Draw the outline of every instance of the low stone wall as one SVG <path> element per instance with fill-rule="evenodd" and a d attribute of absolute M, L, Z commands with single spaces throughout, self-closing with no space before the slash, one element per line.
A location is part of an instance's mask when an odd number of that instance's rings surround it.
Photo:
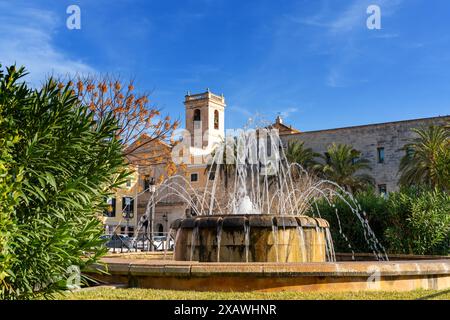
<path fill-rule="evenodd" d="M 180 290 L 211 291 L 362 291 L 371 290 L 394 291 L 405 291 L 419 289 L 427 289 L 440 290 L 450 288 L 450 260 L 423 260 L 387 262 L 347 262 L 325 263 L 205 263 L 156 260 L 152 261 L 136 259 L 104 258 L 102 264 L 93 265 L 86 273 L 90 276 L 104 283 L 124 283 L 131 287 Z M 107 271 L 109 275 L 95 273 L 100 270 Z"/>

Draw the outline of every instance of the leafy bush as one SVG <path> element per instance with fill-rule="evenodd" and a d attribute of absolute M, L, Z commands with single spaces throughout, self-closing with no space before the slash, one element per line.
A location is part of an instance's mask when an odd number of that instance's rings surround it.
<path fill-rule="evenodd" d="M 403 189 L 399 192 L 391 193 L 388 201 L 389 225 L 386 231 L 386 237 L 389 241 L 390 251 L 398 253 L 415 254 L 446 254 L 449 252 L 450 220 L 450 195 L 442 191 L 411 187 Z"/>
<path fill-rule="evenodd" d="M 450 126 L 438 126 L 432 125 L 426 128 L 418 128 L 411 130 L 418 136 L 405 146 L 402 150 L 406 151 L 404 156 L 401 160 L 399 168 L 400 176 L 400 184 L 404 186 L 424 185 L 429 187 L 436 188 L 443 190 L 450 191 Z"/>
<path fill-rule="evenodd" d="M 326 200 L 322 200 L 317 203 L 317 207 L 321 217 L 327 220 L 330 224 L 330 230 L 336 252 L 362 252 L 360 253 L 372 252 L 371 246 L 366 239 L 370 239 L 366 229 L 363 226 L 356 214 L 354 209 L 359 212 L 365 224 L 367 222 L 378 240 L 382 245 L 386 245 L 385 239 L 383 238 L 384 232 L 387 226 L 386 215 L 386 200 L 382 197 L 376 194 L 372 188 L 367 191 L 356 193 L 352 199 L 347 194 L 341 197 L 335 196 L 330 205 Z"/>
<path fill-rule="evenodd" d="M 10 121 L 6 118 L 0 116 L 0 128 L 2 128 L 0 132 L 0 294 L 7 289 L 8 285 L 5 279 L 8 275 L 13 257 L 9 245 L 9 240 L 16 229 L 11 220 L 15 204 L 17 203 L 17 193 L 14 192 L 14 185 L 12 177 L 8 173 L 9 169 L 13 163 L 13 158 L 11 152 L 12 148 L 19 140 L 16 130 L 13 129 Z M 4 96 L 0 94 L 0 114 L 3 113 L 5 103 Z M 0 68 L 0 79 L 4 76 Z M 0 92 L 4 92 L 5 88 L 1 87 Z"/>
<path fill-rule="evenodd" d="M 102 223 L 98 218 L 102 212 L 102 204 L 109 191 L 123 182 L 125 175 L 121 144 L 115 137 L 117 129 L 116 121 L 111 114 L 96 122 L 89 109 L 80 105 L 78 98 L 68 87 L 59 88 L 51 79 L 39 90 L 32 90 L 18 80 L 24 75 L 24 70 L 9 67 L 6 74 L 0 72 L 0 117 L 1 121 L 0 140 L 0 215 L 0 295 L 0 299 L 31 298 L 38 293 L 47 296 L 66 287 L 71 267 L 80 268 L 98 259 L 105 249 L 99 237 L 102 233 Z"/>
<path fill-rule="evenodd" d="M 323 178 L 333 181 L 340 185 L 344 189 L 353 193 L 367 190 L 375 185 L 374 178 L 366 172 L 372 169 L 369 160 L 361 156 L 361 152 L 353 148 L 351 145 L 333 143 L 327 147 L 327 151 L 321 156 L 324 162 L 317 165 L 315 167 Z"/>
<path fill-rule="evenodd" d="M 336 252 L 371 252 L 372 250 L 366 239 L 362 225 L 352 209 L 359 205 L 359 211 L 366 220 L 380 243 L 389 253 L 402 254 L 448 254 L 450 247 L 450 195 L 442 191 L 410 187 L 389 194 L 389 198 L 386 199 L 377 195 L 373 191 L 369 191 L 357 193 L 354 197 L 358 205 L 353 204 L 350 196 L 334 197 L 331 204 L 324 200 L 318 201 L 317 206 L 322 218 L 328 220 Z"/>

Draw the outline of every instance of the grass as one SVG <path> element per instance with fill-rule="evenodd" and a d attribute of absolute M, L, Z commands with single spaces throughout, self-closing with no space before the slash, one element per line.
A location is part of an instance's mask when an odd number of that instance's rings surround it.
<path fill-rule="evenodd" d="M 64 294 L 58 297 L 59 299 L 74 300 L 262 300 L 266 299 L 275 300 L 403 300 L 426 299 L 431 299 L 450 300 L 450 290 L 432 291 L 434 290 L 420 290 L 404 292 L 304 292 L 274 292 L 270 293 L 256 292 L 208 292 L 186 291 L 163 290 L 149 289 L 124 289 L 104 288 L 92 289 L 92 288 Z"/>

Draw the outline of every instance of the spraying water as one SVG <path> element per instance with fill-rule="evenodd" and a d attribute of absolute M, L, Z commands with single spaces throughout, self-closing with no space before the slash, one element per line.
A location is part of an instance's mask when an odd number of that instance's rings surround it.
<path fill-rule="evenodd" d="M 288 162 L 285 153 L 283 145 L 276 131 L 264 128 L 241 130 L 233 137 L 228 137 L 221 144 L 216 144 L 211 155 L 211 161 L 205 168 L 205 176 L 214 176 L 213 180 L 208 179 L 203 189 L 194 188 L 188 180 L 182 175 L 173 176 L 169 178 L 159 186 L 157 191 L 150 201 L 160 202 L 171 197 L 175 197 L 182 200 L 196 215 L 225 215 L 229 214 L 248 215 L 262 215 L 267 214 L 285 216 L 316 215 L 321 217 L 316 203 L 325 199 L 331 205 L 333 197 L 338 197 L 348 205 L 355 217 L 355 222 L 360 224 L 364 231 L 364 236 L 369 246 L 378 260 L 388 260 L 385 250 L 376 237 L 369 225 L 367 219 L 353 196 L 334 182 L 320 179 L 311 175 L 298 164 Z M 336 261 L 334 247 L 329 229 L 317 230 L 324 235 L 318 241 L 326 242 L 324 248 L 328 261 Z M 199 229 L 195 228 L 192 233 L 190 255 L 192 260 Z M 305 236 L 300 225 L 298 231 L 301 249 L 305 247 Z M 221 227 L 217 230 L 218 237 L 217 262 L 220 258 Z M 273 229 L 273 237 L 276 245 L 278 241 L 278 227 L 274 222 Z M 339 231 L 342 237 L 347 240 L 350 248 L 350 242 L 343 233 L 340 224 L 338 212 L 336 212 Z M 248 256 L 248 235 L 245 240 L 246 244 L 246 256 Z M 302 250 L 302 261 L 306 261 L 305 251 Z"/>

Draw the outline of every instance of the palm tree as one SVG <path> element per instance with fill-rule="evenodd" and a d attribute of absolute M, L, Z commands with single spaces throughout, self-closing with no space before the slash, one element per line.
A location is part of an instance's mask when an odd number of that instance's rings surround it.
<path fill-rule="evenodd" d="M 328 147 L 327 152 L 321 157 L 326 163 L 317 165 L 316 167 L 321 173 L 324 178 L 335 182 L 348 191 L 353 192 L 363 189 L 371 185 L 374 185 L 374 181 L 373 177 L 366 173 L 357 173 L 364 170 L 371 170 L 368 159 L 361 158 L 361 152 L 355 149 L 350 145 L 334 143 Z"/>
<path fill-rule="evenodd" d="M 437 126 L 433 125 L 426 128 L 420 128 L 411 130 L 419 136 L 410 143 L 405 145 L 403 149 L 406 153 L 401 160 L 399 169 L 400 177 L 399 181 L 401 185 L 426 185 L 432 187 L 436 187 L 445 190 L 450 190 L 450 128 L 447 126 Z"/>
<path fill-rule="evenodd" d="M 316 158 L 320 157 L 320 154 L 315 152 L 310 148 L 306 148 L 303 141 L 289 141 L 285 154 L 287 159 L 289 163 L 297 163 L 301 165 L 305 170 L 310 170 L 316 167 L 318 163 L 317 164 Z"/>

